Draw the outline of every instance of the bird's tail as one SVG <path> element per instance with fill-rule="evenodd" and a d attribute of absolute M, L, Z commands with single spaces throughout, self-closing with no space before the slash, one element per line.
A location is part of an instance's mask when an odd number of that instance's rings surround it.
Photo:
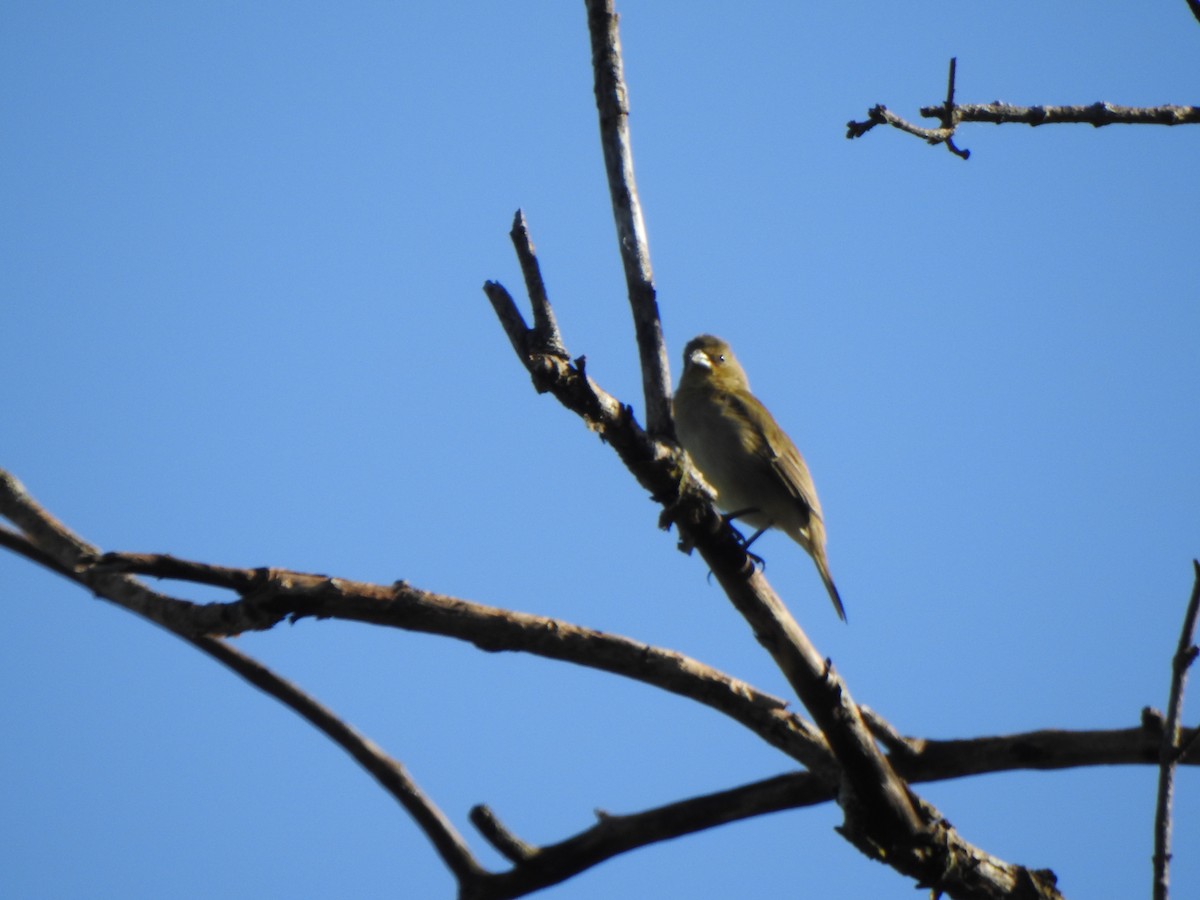
<path fill-rule="evenodd" d="M 813 553 L 814 561 L 830 597 L 838 616 L 843 622 L 847 621 L 845 610 L 841 599 L 828 568 L 823 552 Z"/>

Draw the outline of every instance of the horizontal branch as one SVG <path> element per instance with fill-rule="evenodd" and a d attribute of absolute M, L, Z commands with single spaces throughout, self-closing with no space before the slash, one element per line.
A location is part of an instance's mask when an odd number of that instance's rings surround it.
<path fill-rule="evenodd" d="M 806 772 L 803 776 L 782 776 L 728 790 L 696 797 L 628 815 L 598 812 L 596 824 L 578 834 L 554 844 L 538 847 L 521 842 L 499 823 L 494 812 L 485 808 L 479 809 L 475 815 L 488 822 L 489 833 L 496 830 L 503 835 L 497 847 L 516 862 L 510 871 L 485 875 L 480 878 L 474 896 L 488 899 L 518 897 L 566 880 L 596 865 L 623 853 L 739 820 L 775 811 L 826 802 L 834 794 L 826 783 Z M 518 856 L 510 850 L 515 841 L 520 849 Z"/>
<path fill-rule="evenodd" d="M 240 569 L 201 564 L 157 554 L 105 554 L 94 563 L 94 569 L 187 580 L 235 590 L 243 597 L 240 601 L 207 604 L 204 618 L 219 622 L 227 634 L 266 628 L 283 620 L 310 617 L 356 621 L 461 639 L 490 652 L 519 651 L 617 674 L 692 699 L 729 716 L 793 758 L 812 768 L 829 772 L 828 751 L 818 732 L 802 719 L 786 710 L 786 702 L 683 654 L 581 626 L 560 619 L 507 610 L 420 589 L 403 582 L 385 586 L 277 569 Z"/>
<path fill-rule="evenodd" d="M 996 101 L 983 104 L 955 104 L 952 110 L 952 120 L 956 125 L 965 122 L 980 122 L 998 124 L 1026 124 L 1032 126 L 1051 124 L 1087 124 L 1098 128 L 1114 124 L 1131 125 L 1157 125 L 1170 126 L 1192 124 L 1200 124 L 1200 106 L 1165 105 L 1153 107 L 1132 107 L 1100 102 L 1084 105 L 1051 105 L 1019 106 Z M 943 106 L 927 106 L 920 109 L 922 117 L 941 118 L 944 112 Z"/>
<path fill-rule="evenodd" d="M 595 824 L 570 838 L 544 847 L 530 845 L 511 833 L 488 807 L 476 807 L 471 818 L 495 846 L 515 864 L 511 871 L 480 876 L 483 897 L 513 897 L 564 881 L 601 862 L 628 851 L 744 819 L 781 811 L 821 805 L 836 799 L 836 789 L 810 773 L 790 773 L 627 815 L 599 814 Z M 1156 761 L 1160 737 L 1152 722 L 1141 727 L 1108 731 L 1070 731 L 1048 730 L 1002 736 L 946 741 L 905 738 L 902 743 L 913 750 L 892 758 L 897 771 L 913 783 L 928 783 L 981 774 L 1023 770 L 1048 770 L 1105 765 L 1150 765 Z M 1200 752 L 1193 752 L 1181 763 L 1200 766 Z M 995 864 L 985 853 L 976 857 L 982 866 Z"/>
<path fill-rule="evenodd" d="M 860 138 L 878 125 L 887 125 L 917 137 L 932 145 L 943 144 L 963 159 L 969 158 L 970 152 L 954 145 L 953 139 L 958 126 L 963 123 L 1022 124 L 1033 126 L 1056 124 L 1089 124 L 1096 128 L 1112 125 L 1162 125 L 1167 126 L 1200 124 L 1200 106 L 1163 105 L 1152 107 L 1133 107 L 1101 102 L 1084 105 L 1049 105 L 1019 106 L 998 101 L 981 104 L 959 104 L 955 100 L 956 59 L 951 59 L 946 100 L 938 104 L 922 107 L 919 112 L 922 117 L 940 120 L 940 126 L 935 128 L 919 126 L 892 112 L 882 104 L 871 107 L 864 121 L 851 120 L 847 125 L 847 139 Z"/>
<path fill-rule="evenodd" d="M 786 709 L 788 703 L 685 655 L 552 618 L 501 609 L 415 588 L 403 582 L 384 586 L 272 568 L 246 569 L 194 562 L 159 554 L 99 554 L 97 549 L 75 538 L 81 556 L 73 562 L 59 562 L 20 536 L 0 528 L 0 538 L 11 534 L 10 548 L 95 591 L 99 595 L 188 637 L 234 635 L 305 617 L 334 618 L 445 636 L 470 642 L 484 650 L 525 652 L 627 677 L 682 696 L 722 712 L 792 758 L 830 777 L 830 760 L 822 736 L 806 721 Z M 197 604 L 152 591 L 130 576 L 134 574 L 185 581 L 233 590 L 242 597 L 238 601 Z M 12 509 L 0 489 L 0 515 Z M 0 472 L 13 485 L 16 480 Z"/>

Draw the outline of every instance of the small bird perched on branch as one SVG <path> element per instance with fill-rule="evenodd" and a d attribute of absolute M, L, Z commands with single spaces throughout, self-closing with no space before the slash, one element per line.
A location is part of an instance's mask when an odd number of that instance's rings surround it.
<path fill-rule="evenodd" d="M 677 437 L 705 479 L 717 493 L 717 503 L 732 518 L 739 518 L 758 531 L 744 544 L 748 546 L 769 527 L 784 531 L 811 556 L 840 618 L 845 621 L 845 610 L 829 571 L 825 548 L 826 539 L 821 509 L 813 481 L 801 454 L 764 405 L 752 394 L 744 371 L 725 340 L 709 335 L 700 335 L 689 342 L 684 351 L 684 370 L 672 405 Z"/>

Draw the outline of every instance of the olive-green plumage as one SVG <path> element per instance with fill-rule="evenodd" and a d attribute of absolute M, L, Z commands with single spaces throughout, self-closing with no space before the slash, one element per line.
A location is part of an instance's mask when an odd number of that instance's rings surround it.
<path fill-rule="evenodd" d="M 719 506 L 756 529 L 773 527 L 785 532 L 811 556 L 840 618 L 846 620 L 843 604 L 829 572 L 825 549 L 826 538 L 820 505 L 810 473 L 798 449 L 761 402 L 751 393 L 746 375 L 726 342 L 708 334 L 690 340 L 684 351 L 684 370 L 672 405 L 678 439 L 716 494 Z"/>

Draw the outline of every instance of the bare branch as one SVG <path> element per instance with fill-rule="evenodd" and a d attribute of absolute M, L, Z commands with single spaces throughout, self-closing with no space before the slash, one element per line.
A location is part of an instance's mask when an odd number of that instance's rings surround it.
<path fill-rule="evenodd" d="M 40 506 L 14 477 L 0 468 L 0 514 L 44 534 L 52 545 L 42 549 L 4 528 L 5 544 L 20 550 L 34 546 L 37 552 L 25 555 L 92 589 L 99 595 L 186 637 L 228 635 L 269 628 L 285 619 L 312 616 L 357 621 L 458 638 L 490 651 L 517 650 L 618 674 L 687 697 L 726 714 L 796 760 L 819 771 L 829 772 L 828 751 L 820 734 L 802 719 L 786 710 L 786 702 L 684 655 L 552 618 L 508 611 L 422 590 L 403 583 L 384 586 L 270 568 L 242 569 L 192 562 L 159 554 L 106 554 L 74 535 Z M 196 604 L 153 591 L 125 573 L 185 580 L 234 590 L 243 597 L 237 602 Z"/>
<path fill-rule="evenodd" d="M 27 558 L 40 565 L 68 578 L 74 578 L 75 573 L 61 566 L 55 558 L 43 551 L 23 536 L 4 527 L 0 527 L 0 546 L 4 546 L 16 553 Z"/>
<path fill-rule="evenodd" d="M 943 107 L 944 112 L 943 127 L 953 128 L 953 111 L 955 107 L 955 94 L 957 61 L 957 57 L 952 57 L 949 65 L 947 95 Z M 960 150 L 955 144 L 952 137 L 947 137 L 945 143 L 950 151 L 964 160 L 969 158 L 970 150 Z"/>
<path fill-rule="evenodd" d="M 823 737 L 809 724 L 786 709 L 787 703 L 687 656 L 619 636 L 583 628 L 562 620 L 510 611 L 420 590 L 402 582 L 388 587 L 276 569 L 239 569 L 192 562 L 158 554 L 106 554 L 70 577 L 89 586 L 126 582 L 191 614 L 173 613 L 171 630 L 190 636 L 237 633 L 268 628 L 287 618 L 318 617 L 356 621 L 446 636 L 471 642 L 487 651 L 520 651 L 621 675 L 682 696 L 720 711 L 799 762 L 829 777 L 830 761 Z M 192 604 L 149 591 L 120 572 L 184 580 L 235 590 L 244 598 L 230 603 Z"/>
<path fill-rule="evenodd" d="M 559 355 L 566 359 L 567 356 L 541 273 L 523 212 L 518 210 L 515 216 L 510 236 L 517 254 L 533 309 L 534 327 L 532 334 L 533 346 L 544 352 Z"/>
<path fill-rule="evenodd" d="M 912 756 L 920 751 L 920 743 L 915 743 L 910 739 L 903 736 L 887 721 L 872 709 L 864 705 L 859 705 L 859 712 L 873 736 L 885 747 L 892 756 Z"/>
<path fill-rule="evenodd" d="M 483 287 L 495 312 L 519 359 L 528 367 L 527 358 L 527 341 L 531 332 L 511 295 L 503 286 L 496 282 L 486 281 Z"/>
<path fill-rule="evenodd" d="M 479 875 L 485 871 L 475 859 L 461 836 L 438 807 L 421 791 L 400 763 L 293 684 L 222 641 L 207 637 L 194 637 L 183 635 L 184 639 L 268 694 L 292 709 L 341 747 L 375 778 L 386 791 L 397 799 L 425 834 L 443 861 L 460 881 Z"/>
<path fill-rule="evenodd" d="M 986 122 L 995 124 L 1016 123 L 1034 126 L 1046 124 L 1090 124 L 1097 128 L 1113 124 L 1143 125 L 1148 124 L 1169 126 L 1200 123 L 1200 107 L 1169 105 L 1154 107 L 1127 107 L 1103 102 L 1074 106 L 1017 106 L 997 101 L 986 104 L 956 104 L 955 99 L 956 57 L 950 60 L 949 82 L 946 99 L 941 105 L 921 107 L 920 116 L 941 120 L 941 128 L 926 128 L 916 125 L 893 113 L 881 104 L 869 109 L 866 121 L 851 121 L 847 123 L 847 139 L 859 138 L 878 125 L 887 125 L 920 138 L 933 146 L 942 142 L 954 153 L 964 159 L 969 158 L 970 152 L 956 147 L 953 138 L 958 125 L 965 122 Z M 1190 5 L 1198 0 L 1189 0 Z"/>
<path fill-rule="evenodd" d="M 80 556 L 95 555 L 96 549 L 76 536 L 34 499 L 19 480 L 5 470 L 0 469 L 0 514 L 14 524 L 31 543 L 63 569 L 71 570 Z"/>
<path fill-rule="evenodd" d="M 882 105 L 877 105 L 869 110 L 867 120 L 862 122 L 854 121 L 847 122 L 847 137 L 851 139 L 861 137 L 877 125 L 886 124 L 918 137 L 933 145 L 944 142 L 953 135 L 953 128 L 943 127 L 934 129 L 922 127 L 911 123 L 892 112 Z"/>
<path fill-rule="evenodd" d="M 790 773 L 631 814 L 601 814 L 596 824 L 572 837 L 546 847 L 532 846 L 514 835 L 488 807 L 478 807 L 472 811 L 472 821 L 505 856 L 517 864 L 512 872 L 484 877 L 493 889 L 510 888 L 498 895 L 511 896 L 561 882 L 601 862 L 634 849 L 736 821 L 785 810 L 820 805 L 836 799 L 836 788 L 811 773 Z M 931 782 L 970 775 L 1030 769 L 1045 770 L 1090 766 L 1151 763 L 1157 754 L 1158 734 L 1143 727 L 1112 731 L 1069 732 L 1042 731 L 996 737 L 948 741 L 899 738 L 908 748 L 894 761 L 898 770 L 913 782 Z M 1004 865 L 988 855 L 966 850 L 985 873 Z M 924 809 L 929 818 L 940 818 L 932 808 Z M 1199 757 L 1185 761 L 1200 766 Z"/>
<path fill-rule="evenodd" d="M 657 303 L 645 226 L 634 175 L 628 118 L 629 114 L 628 91 L 624 78 L 617 18 L 612 0 L 585 0 L 591 41 L 595 97 L 598 110 L 602 145 L 619 245 L 634 322 L 642 374 L 647 426 L 650 434 L 670 438 L 673 434 L 670 401 L 671 390 L 668 360 Z"/>
<path fill-rule="evenodd" d="M 1124 765 L 1148 765 L 1157 763 L 1161 739 L 1158 729 L 1144 726 L 1113 730 L 1069 731 L 1051 729 L 1000 736 L 947 740 L 904 738 L 913 750 L 893 755 L 893 764 L 904 777 L 913 782 L 941 780 L 1003 771 L 1030 770 L 1046 771 L 1089 766 Z M 1193 749 L 1178 761 L 1187 765 L 1200 765 L 1200 754 Z M 1200 729 L 1190 729 L 1192 737 L 1200 733 Z"/>
<path fill-rule="evenodd" d="M 934 144 L 948 141 L 953 135 L 957 126 L 964 122 L 981 122 L 997 124 L 1027 124 L 1031 126 L 1050 124 L 1088 124 L 1098 127 L 1115 124 L 1138 125 L 1175 125 L 1200 124 L 1200 107 L 1171 105 L 1152 107 L 1129 107 L 1103 102 L 1088 105 L 1062 106 L 1043 105 L 1023 107 L 997 101 L 986 104 L 962 104 L 953 106 L 950 118 L 952 125 L 938 128 L 925 128 L 911 123 L 879 104 L 868 111 L 868 119 L 863 122 L 852 121 L 847 124 L 847 137 L 853 139 L 865 134 L 877 125 L 886 124 Z M 926 117 L 944 119 L 945 105 L 921 107 L 920 114 Z M 958 155 L 967 158 L 970 152 L 959 150 Z"/>
<path fill-rule="evenodd" d="M 1153 894 L 1154 900 L 1167 900 L 1169 893 L 1169 869 L 1171 854 L 1172 807 L 1175 770 L 1184 747 L 1181 737 L 1181 723 L 1182 706 L 1187 674 L 1197 657 L 1198 649 L 1195 644 L 1195 633 L 1200 612 L 1200 561 L 1194 561 L 1194 584 L 1186 611 L 1178 645 L 1172 661 L 1172 673 L 1167 714 L 1164 724 L 1159 757 L 1160 768 L 1156 804 L 1154 833 L 1155 837 Z M 1194 734 L 1185 746 L 1190 748 L 1195 738 Z"/>
<path fill-rule="evenodd" d="M 517 863 L 511 871 L 485 876 L 486 891 L 479 891 L 478 897 L 517 897 L 566 880 L 614 856 L 645 846 L 768 812 L 825 802 L 831 798 L 830 785 L 809 774 L 801 776 L 782 776 L 728 790 L 691 798 L 629 815 L 616 815 L 600 812 L 593 826 L 563 841 L 542 847 L 535 847 L 517 839 L 489 809 L 486 813 L 487 827 L 497 829 L 504 843 L 512 842 L 521 850 L 501 850 Z"/>
<path fill-rule="evenodd" d="M 0 528 L 0 542 L 52 570 L 89 587 L 99 595 L 144 616 L 170 630 L 298 713 L 351 755 L 409 812 L 447 865 L 461 879 L 482 871 L 460 836 L 438 808 L 420 790 L 400 764 L 296 686 L 222 641 L 196 633 L 188 627 L 189 611 L 201 611 L 204 607 L 151 591 L 126 575 L 93 572 L 93 564 L 99 551 L 73 533 L 34 500 L 19 480 L 0 468 L 0 514 L 24 530 L 26 537 Z M 201 565 L 193 568 L 200 583 L 222 584 L 221 568 Z M 253 573 L 239 573 L 243 587 L 254 583 Z"/>
<path fill-rule="evenodd" d="M 0 468 L 0 514 L 16 525 L 24 534 L 20 537 L 37 551 L 29 552 L 18 543 L 6 541 L 7 545 L 61 575 L 84 585 L 100 596 L 179 634 L 197 633 L 191 626 L 196 618 L 204 619 L 210 608 L 152 591 L 134 579 L 118 575 L 91 572 L 89 567 L 100 555 L 100 550 L 76 535 L 40 505 L 12 474 Z M 220 610 L 216 610 L 205 633 L 220 633 Z"/>
<path fill-rule="evenodd" d="M 504 856 L 518 865 L 526 863 L 538 853 L 538 848 L 520 839 L 504 825 L 487 805 L 478 805 L 471 809 L 469 816 L 471 821 L 485 838 Z"/>
<path fill-rule="evenodd" d="M 996 101 L 988 104 L 964 104 L 955 106 L 953 112 L 954 125 L 964 122 L 981 122 L 998 124 L 1013 123 L 1035 126 L 1047 124 L 1089 124 L 1097 128 L 1113 124 L 1136 125 L 1161 125 L 1170 126 L 1192 124 L 1200 124 L 1200 106 L 1165 105 L 1154 107 L 1131 107 L 1102 102 L 1085 105 L 1065 106 L 1043 105 L 1024 107 Z M 922 116 L 936 115 L 937 107 L 925 107 L 920 110 Z"/>

